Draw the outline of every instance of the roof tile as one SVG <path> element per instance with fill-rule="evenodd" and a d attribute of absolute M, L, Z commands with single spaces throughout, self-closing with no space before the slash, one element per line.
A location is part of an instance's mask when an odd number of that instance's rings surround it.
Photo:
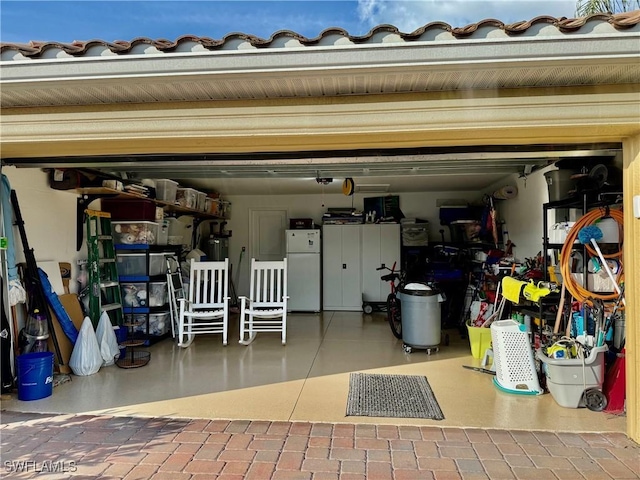
<path fill-rule="evenodd" d="M 611 24 L 616 30 L 624 30 L 640 25 L 640 10 L 615 14 L 603 13 L 577 18 L 557 18 L 549 16 L 539 16 L 527 21 L 523 21 L 507 24 L 495 19 L 487 19 L 461 27 L 454 27 L 444 22 L 431 22 L 409 33 L 401 32 L 396 26 L 384 24 L 377 26 L 364 35 L 360 36 L 350 35 L 346 30 L 336 27 L 326 29 L 314 38 L 308 38 L 298 33 L 288 30 L 274 32 L 268 40 L 245 33 L 231 33 L 218 40 L 207 37 L 184 35 L 173 41 L 165 39 L 155 39 L 139 37 L 129 41 L 118 40 L 113 42 L 97 39 L 86 41 L 75 41 L 71 43 L 30 41 L 29 44 L 0 43 L 0 53 L 12 50 L 19 54 L 14 58 L 18 59 L 29 58 L 33 59 L 46 58 L 45 53 L 51 49 L 57 49 L 70 56 L 79 57 L 84 55 L 93 47 L 102 47 L 114 54 L 123 55 L 133 52 L 137 53 L 141 50 L 135 47 L 145 44 L 152 46 L 159 52 L 170 53 L 183 50 L 179 47 L 186 43 L 198 44 L 208 50 L 220 50 L 234 44 L 247 43 L 256 48 L 278 47 L 283 45 L 282 38 L 289 38 L 297 41 L 300 45 L 312 47 L 325 44 L 324 40 L 330 37 L 339 36 L 354 44 L 376 43 L 375 38 L 384 38 L 384 33 L 396 35 L 406 42 L 422 40 L 426 31 L 439 30 L 449 33 L 454 39 L 468 39 L 485 26 L 503 31 L 508 37 L 523 34 L 536 24 L 547 24 L 555 26 L 561 33 L 573 33 L 578 31 L 589 22 L 594 21 Z"/>

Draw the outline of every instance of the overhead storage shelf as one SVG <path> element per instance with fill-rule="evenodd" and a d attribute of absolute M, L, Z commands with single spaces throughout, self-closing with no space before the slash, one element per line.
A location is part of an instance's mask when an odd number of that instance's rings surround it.
<path fill-rule="evenodd" d="M 74 190 L 79 194 L 84 195 L 89 195 L 95 197 L 99 197 L 108 196 L 115 199 L 144 199 L 152 201 L 159 206 L 161 206 L 167 212 L 188 214 L 200 217 L 198 218 L 223 219 L 223 217 L 217 216 L 209 213 L 194 209 L 185 207 L 171 203 L 156 199 L 153 199 L 140 194 L 125 192 L 104 187 L 86 187 Z"/>

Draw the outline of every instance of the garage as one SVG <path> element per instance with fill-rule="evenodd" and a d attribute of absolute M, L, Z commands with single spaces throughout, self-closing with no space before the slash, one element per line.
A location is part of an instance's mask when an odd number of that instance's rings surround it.
<path fill-rule="evenodd" d="M 566 23 L 544 17 L 513 26 L 487 20 L 464 30 L 431 25 L 409 36 L 384 25 L 364 37 L 352 37 L 340 30 L 327 30 L 317 39 L 309 39 L 283 31 L 266 43 L 238 34 L 218 43 L 186 36 L 170 45 L 143 39 L 124 45 L 97 41 L 79 45 L 2 45 L 2 169 L 18 193 L 30 241 L 39 259 L 76 263 L 87 251 L 76 251 L 78 193 L 50 189 L 47 169 L 91 169 L 130 179 L 171 179 L 186 187 L 219 194 L 233 205 L 225 229 L 233 232 L 229 244 L 229 261 L 237 264 L 243 248 L 247 249 L 237 282 L 240 291 L 249 286 L 249 259 L 256 254 L 254 219 L 262 212 L 281 211 L 286 219 L 309 218 L 320 225 L 328 208 L 365 208 L 365 198 L 397 196 L 404 217 L 428 220 L 430 242 L 452 242 L 451 231 L 440 224 L 440 208 L 461 200 L 473 205 L 507 185 L 517 187 L 517 197 L 500 202 L 499 210 L 521 261 L 542 251 L 543 205 L 550 200 L 546 174 L 567 159 L 610 159 L 623 174 L 626 318 L 637 317 L 637 259 L 630 254 L 638 248 L 640 229 L 632 204 L 639 191 L 638 13 L 622 15 L 599 15 Z M 185 370 L 202 371 L 207 362 L 221 362 L 219 342 L 199 338 L 185 351 L 158 343 L 167 356 L 153 354 L 148 370 L 160 362 L 174 382 L 185 381 Z M 638 439 L 637 384 L 637 326 L 626 324 L 627 418 L 615 418 L 631 438 Z M 259 385 L 255 378 L 240 383 L 242 361 L 251 362 L 250 350 L 233 345 L 234 378 L 220 395 L 227 405 L 254 396 L 275 398 L 284 389 Z M 430 366 L 430 376 L 438 376 L 438 358 L 455 363 L 456 372 L 464 361 L 443 347 L 435 356 L 404 356 L 399 342 L 389 365 L 354 362 L 354 370 L 400 366 L 408 373 Z M 512 426 L 523 400 L 497 394 L 486 378 L 474 372 L 470 380 L 482 392 L 494 392 L 474 399 L 494 412 L 493 425 L 499 427 L 506 410 Z M 148 391 L 164 391 L 146 400 L 169 412 L 205 393 L 191 390 L 181 401 L 166 398 L 167 384 L 145 382 Z M 384 316 L 322 312 L 313 322 L 335 321 L 384 328 Z M 83 397 L 97 396 L 107 382 L 117 389 L 118 370 L 83 380 Z M 535 411 L 557 408 L 548 396 L 526 400 Z M 286 355 L 279 358 L 285 385 L 303 380 L 287 374 Z M 303 396 L 319 398 L 328 385 L 319 381 Z M 356 193 L 344 196 L 342 186 L 345 178 L 352 178 Z M 128 406 L 99 404 L 100 408 L 83 407 L 84 412 Z M 579 421 L 585 410 L 572 411 L 571 421 Z M 304 347 L 289 340 L 285 351 Z M 325 382 L 344 381 L 326 373 Z M 254 414 L 263 406 L 250 402 Z M 554 422 L 538 428 L 554 429 Z M 197 348 L 208 341 L 210 349 Z"/>

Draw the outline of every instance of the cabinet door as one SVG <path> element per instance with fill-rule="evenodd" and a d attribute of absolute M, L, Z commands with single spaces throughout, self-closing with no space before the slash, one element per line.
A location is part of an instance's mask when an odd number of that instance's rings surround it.
<path fill-rule="evenodd" d="M 341 226 L 335 225 L 325 225 L 323 229 L 322 249 L 323 255 L 322 263 L 323 267 L 323 309 L 328 310 L 335 310 L 342 306 L 342 239 Z"/>
<path fill-rule="evenodd" d="M 382 224 L 380 227 L 380 266 L 385 266 L 391 269 L 395 263 L 396 270 L 400 270 L 402 266 L 401 263 L 401 232 L 399 224 Z M 389 285 L 385 283 L 381 290 L 381 294 L 385 300 L 389 292 Z"/>
<path fill-rule="evenodd" d="M 362 225 L 361 251 L 362 253 L 362 292 L 363 300 L 369 302 L 376 302 L 381 301 L 380 294 L 381 286 L 386 287 L 386 283 L 381 281 L 380 277 L 389 272 L 375 270 L 381 266 L 381 225 Z"/>
<path fill-rule="evenodd" d="M 384 267 L 392 268 L 395 261 L 396 269 L 400 269 L 400 226 L 396 224 L 382 224 L 378 225 L 362 225 L 362 273 L 363 297 L 365 301 L 376 302 L 385 301 L 389 291 L 388 283 L 381 281 L 380 277 L 390 272 L 386 270 L 377 270 L 377 268 Z"/>
<path fill-rule="evenodd" d="M 342 239 L 342 275 L 341 279 L 342 297 L 342 305 L 344 310 L 360 310 L 362 307 L 361 270 L 361 255 L 360 251 L 361 225 L 346 225 L 341 227 Z"/>

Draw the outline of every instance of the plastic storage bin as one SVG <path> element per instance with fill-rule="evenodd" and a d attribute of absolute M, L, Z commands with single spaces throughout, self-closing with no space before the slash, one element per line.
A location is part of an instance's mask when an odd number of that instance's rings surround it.
<path fill-rule="evenodd" d="M 536 353 L 538 358 L 542 363 L 547 382 L 547 387 L 553 398 L 560 406 L 569 408 L 588 407 L 594 410 L 601 410 L 601 408 L 592 408 L 593 404 L 590 402 L 588 390 L 595 389 L 599 392 L 593 396 L 598 397 L 603 384 L 605 373 L 605 354 L 608 350 L 607 345 L 599 347 L 592 348 L 587 359 L 559 359 L 547 357 L 539 348 Z M 596 398 L 596 405 L 600 399 Z"/>
<path fill-rule="evenodd" d="M 430 353 L 431 348 L 436 348 L 441 342 L 441 314 L 440 303 L 444 300 L 439 292 L 426 285 L 418 283 L 409 283 L 398 294 L 401 306 L 402 335 L 405 351 L 410 354 L 412 348 L 425 349 Z"/>
<path fill-rule="evenodd" d="M 401 226 L 402 238 L 402 246 L 427 246 L 428 242 L 429 224 L 404 224 Z"/>
<path fill-rule="evenodd" d="M 170 326 L 170 317 L 169 312 L 161 312 L 159 313 L 149 314 L 149 326 L 148 333 L 149 335 L 160 336 L 168 333 Z M 134 331 L 137 332 L 147 333 L 146 315 L 142 315 L 141 322 L 134 327 Z"/>
<path fill-rule="evenodd" d="M 112 221 L 126 220 L 137 221 L 155 221 L 157 217 L 157 207 L 154 201 L 143 199 L 110 199 L 106 198 L 101 200 L 101 210 L 111 213 L 111 217 Z"/>
<path fill-rule="evenodd" d="M 473 358 L 482 359 L 486 353 L 487 349 L 491 348 L 491 343 L 492 339 L 491 334 L 491 329 L 483 327 L 474 327 L 467 324 L 467 328 L 471 351 Z"/>
<path fill-rule="evenodd" d="M 198 208 L 197 207 L 198 197 L 198 193 L 195 189 L 189 188 L 177 188 L 176 201 L 180 206 L 187 208 L 194 209 Z"/>
<path fill-rule="evenodd" d="M 143 221 L 120 221 L 118 222 L 112 222 L 113 228 L 113 236 L 115 244 L 142 244 L 155 245 L 157 241 L 159 224 L 155 222 Z"/>
<path fill-rule="evenodd" d="M 147 283 L 141 283 L 133 282 L 131 283 L 121 283 L 120 285 L 122 297 L 122 304 L 124 308 L 139 308 L 148 306 L 148 300 Z"/>
<path fill-rule="evenodd" d="M 158 232 L 157 245 L 168 245 L 169 229 L 169 222 L 166 220 L 158 220 Z"/>
<path fill-rule="evenodd" d="M 150 307 L 156 307 L 165 305 L 168 301 L 168 297 L 167 282 L 150 282 L 148 285 L 148 303 Z"/>
<path fill-rule="evenodd" d="M 175 203 L 178 186 L 178 182 L 172 180 L 166 179 L 159 179 L 155 181 L 156 187 L 156 198 L 159 200 L 170 203 Z"/>
<path fill-rule="evenodd" d="M 197 191 L 196 194 L 197 195 L 196 200 L 196 209 L 199 211 L 205 212 L 206 210 L 206 204 L 205 204 L 207 196 L 204 192 Z"/>
<path fill-rule="evenodd" d="M 135 253 L 125 254 L 117 253 L 117 268 L 119 276 L 147 276 L 146 257 L 146 253 Z M 164 253 L 149 253 L 149 269 L 148 276 L 154 276 L 166 274 L 166 257 Z"/>

